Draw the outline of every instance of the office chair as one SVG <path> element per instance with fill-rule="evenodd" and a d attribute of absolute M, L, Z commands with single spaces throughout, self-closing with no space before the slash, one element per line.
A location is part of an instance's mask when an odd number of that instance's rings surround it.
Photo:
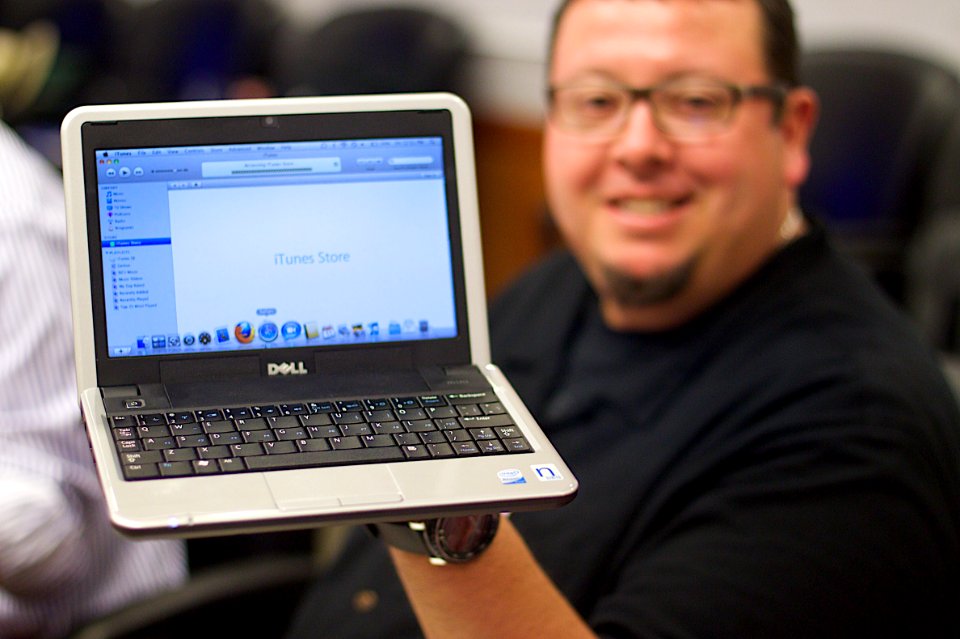
<path fill-rule="evenodd" d="M 812 167 L 808 181 L 800 190 L 800 203 L 807 211 L 820 217 L 843 246 L 869 270 L 896 302 L 904 303 L 907 298 L 905 268 L 907 248 L 921 225 L 933 215 L 933 211 L 960 204 L 955 164 L 950 182 L 933 178 L 938 171 L 943 171 L 950 140 L 948 133 L 960 112 L 960 82 L 956 74 L 936 62 L 906 52 L 873 48 L 827 48 L 806 53 L 801 64 L 802 82 L 818 91 L 822 105 L 820 122 L 811 143 Z"/>
<path fill-rule="evenodd" d="M 269 54 L 274 47 L 274 39 L 283 22 L 281 11 L 270 0 L 154 0 L 148 3 L 137 3 L 124 23 L 120 49 L 111 55 L 123 84 L 125 102 L 229 98 L 231 84 L 253 77 L 267 78 L 269 67 Z"/>
<path fill-rule="evenodd" d="M 441 90 L 456 91 L 469 44 L 465 30 L 454 20 L 427 9 L 411 7 L 380 7 L 345 10 L 307 30 L 292 32 L 279 41 L 273 75 L 284 95 L 323 95 L 437 91 Z"/>

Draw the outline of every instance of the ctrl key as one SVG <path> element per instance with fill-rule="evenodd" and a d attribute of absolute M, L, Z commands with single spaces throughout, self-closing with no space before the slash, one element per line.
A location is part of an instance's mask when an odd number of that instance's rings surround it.
<path fill-rule="evenodd" d="M 122 466 L 124 478 L 128 480 L 147 479 L 161 477 L 156 463 L 141 463 L 139 464 L 128 464 Z"/>

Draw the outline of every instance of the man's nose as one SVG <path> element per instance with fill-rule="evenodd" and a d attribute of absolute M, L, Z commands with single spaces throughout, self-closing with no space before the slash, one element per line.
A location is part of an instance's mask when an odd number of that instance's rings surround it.
<path fill-rule="evenodd" d="M 613 150 L 618 161 L 626 165 L 639 167 L 651 164 L 663 164 L 672 157 L 673 145 L 668 136 L 658 127 L 652 105 L 647 100 L 638 100 L 629 107 L 623 126 L 614 142 Z"/>

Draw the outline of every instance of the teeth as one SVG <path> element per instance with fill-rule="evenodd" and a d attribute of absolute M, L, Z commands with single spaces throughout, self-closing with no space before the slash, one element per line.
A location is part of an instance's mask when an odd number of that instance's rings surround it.
<path fill-rule="evenodd" d="M 671 202 L 665 200 L 637 199 L 625 199 L 617 201 L 617 205 L 621 210 L 640 215 L 653 215 L 661 213 L 666 210 L 671 206 Z"/>

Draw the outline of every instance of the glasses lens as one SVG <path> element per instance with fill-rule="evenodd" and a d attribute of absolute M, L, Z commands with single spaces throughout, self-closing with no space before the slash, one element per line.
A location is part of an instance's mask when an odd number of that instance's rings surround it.
<path fill-rule="evenodd" d="M 561 88 L 554 91 L 552 108 L 554 117 L 561 126 L 575 131 L 587 133 L 603 133 L 615 131 L 628 103 L 628 98 L 623 91 L 616 88 L 583 86 Z"/>
<path fill-rule="evenodd" d="M 652 100 L 659 122 L 666 132 L 685 137 L 716 131 L 726 124 L 732 112 L 737 97 L 734 90 L 728 85 L 707 80 L 686 79 L 671 83 L 664 84 L 653 92 Z"/>

